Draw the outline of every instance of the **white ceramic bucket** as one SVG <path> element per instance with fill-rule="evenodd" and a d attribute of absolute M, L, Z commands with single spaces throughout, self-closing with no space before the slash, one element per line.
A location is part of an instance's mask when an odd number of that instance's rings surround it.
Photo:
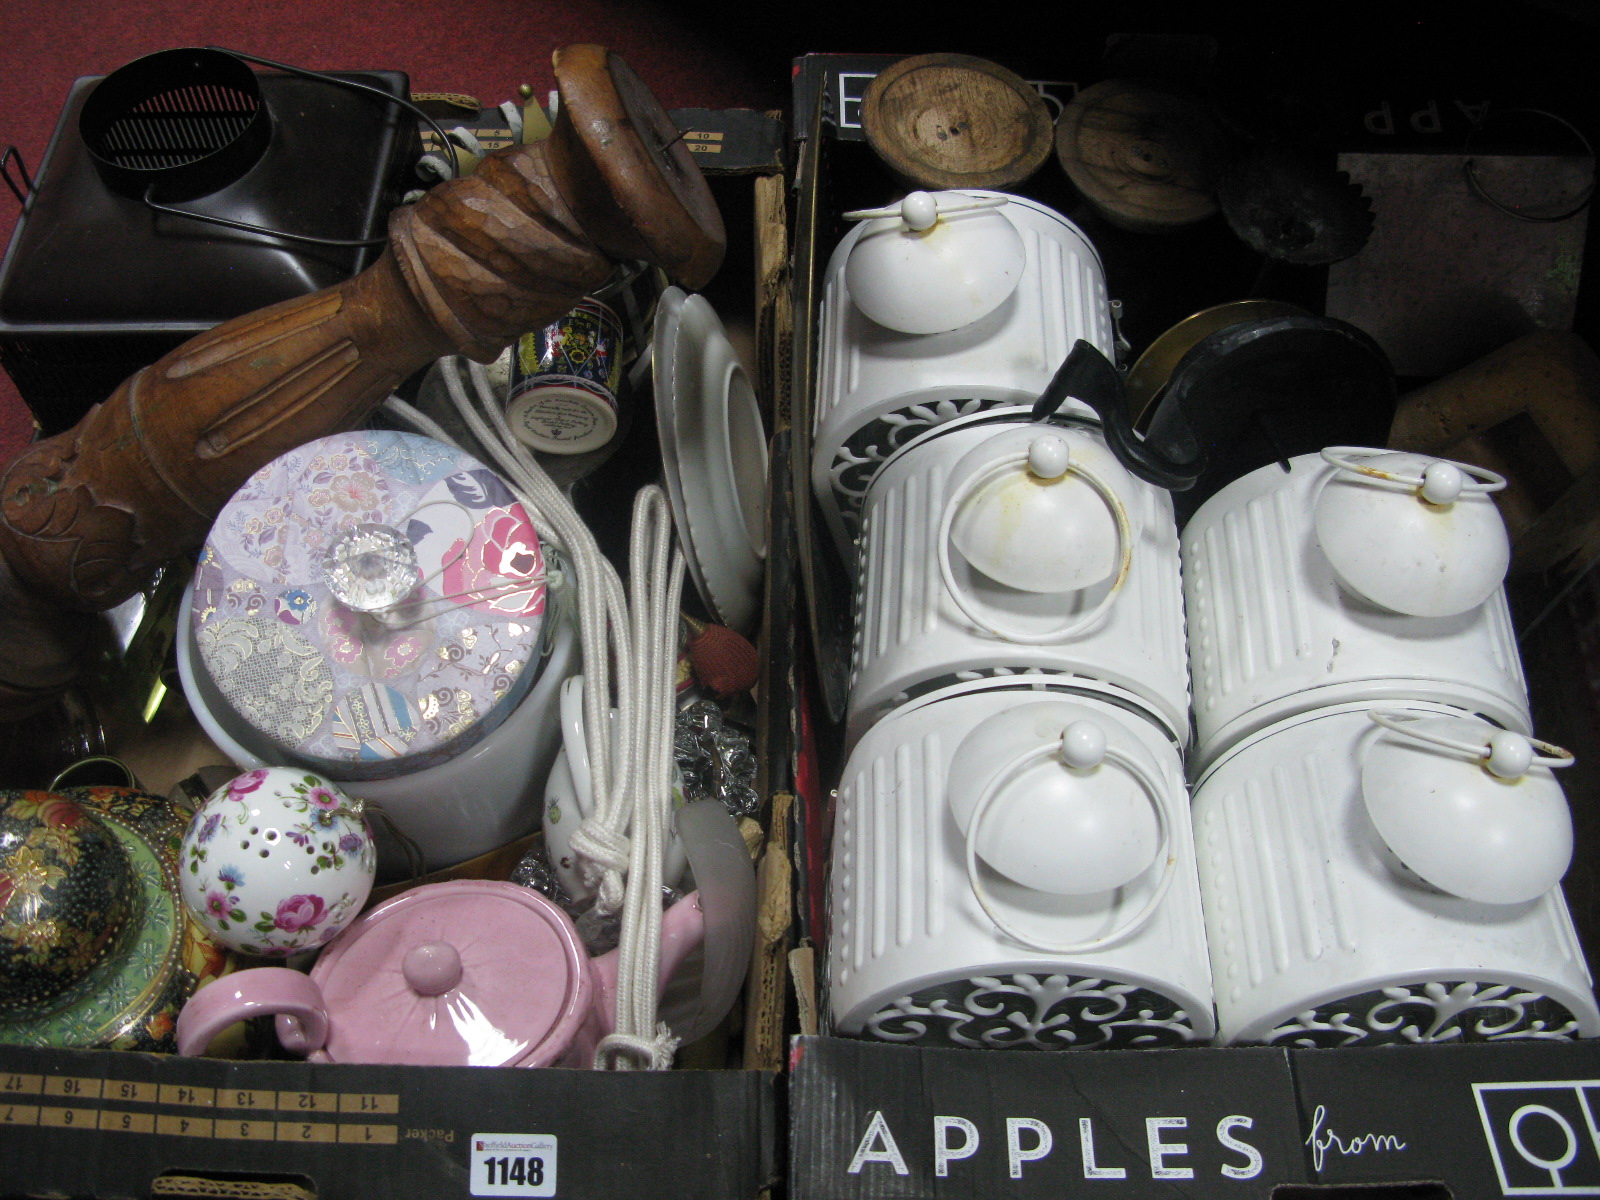
<path fill-rule="evenodd" d="M 851 743 L 884 714 L 913 695 L 976 673 L 1029 670 L 1078 676 L 1108 684 L 1147 708 L 1179 742 L 1187 742 L 1189 725 L 1188 671 L 1177 529 L 1168 492 L 1127 474 L 1091 425 L 1056 426 L 978 417 L 940 428 L 893 457 L 874 481 L 866 499 L 854 630 L 848 734 Z M 1006 585 L 974 566 L 954 543 L 960 520 L 974 505 L 987 504 L 996 517 L 978 532 L 991 557 L 1064 563 L 1094 553 L 1109 572 L 1085 586 L 1039 592 Z M 1068 475 L 1048 482 L 1031 479 L 1023 458 L 1038 437 L 1059 436 L 1070 446 Z M 1025 505 L 1048 504 L 1043 522 L 1026 522 Z M 1121 508 L 1130 538 L 1121 545 L 1116 513 Z"/>
<path fill-rule="evenodd" d="M 1291 459 L 1289 473 L 1272 464 L 1233 481 L 1204 504 L 1184 528 L 1181 540 L 1196 740 L 1190 763 L 1197 772 L 1245 736 L 1296 714 L 1351 701 L 1430 700 L 1479 713 L 1508 728 L 1531 732 L 1526 687 L 1504 591 L 1494 586 L 1487 599 L 1465 611 L 1439 616 L 1413 615 L 1381 607 L 1343 582 L 1323 548 L 1315 522 L 1330 481 L 1342 488 L 1369 486 L 1314 454 Z M 1399 518 L 1421 502 L 1394 490 L 1374 495 L 1380 513 L 1366 522 L 1373 539 L 1393 538 Z M 1469 502 L 1493 507 L 1486 495 Z"/>
<path fill-rule="evenodd" d="M 1429 884 L 1404 865 L 1374 821 L 1373 769 L 1410 755 L 1423 776 L 1402 791 L 1404 801 L 1420 800 L 1484 769 L 1391 732 L 1369 718 L 1369 704 L 1348 704 L 1295 717 L 1255 734 L 1226 753 L 1200 780 L 1194 795 L 1194 827 L 1216 995 L 1220 1042 L 1322 1047 L 1353 1045 L 1590 1037 L 1600 1034 L 1600 1019 L 1584 958 L 1559 886 L 1516 904 L 1471 901 Z M 1475 845 L 1473 823 L 1458 817 L 1434 821 L 1434 839 L 1480 857 L 1473 876 L 1524 849 L 1515 838 L 1497 841 L 1489 829 Z M 1411 718 L 1451 718 L 1463 730 L 1490 731 L 1486 724 L 1446 705 L 1414 703 L 1382 706 Z M 1480 778 L 1479 789 L 1503 790 L 1515 805 L 1515 785 Z M 1522 785 L 1555 786 L 1535 765 Z"/>
<path fill-rule="evenodd" d="M 907 705 L 869 731 L 850 757 L 838 791 L 831 880 L 830 1007 L 834 1032 L 882 1041 L 946 1047 L 1052 1049 L 1174 1045 L 1206 1042 L 1214 1032 L 1209 970 L 1182 771 L 1176 748 L 1155 724 L 1094 693 L 1015 680 L 957 684 Z M 1159 829 L 1160 850 L 1126 885 L 1090 894 L 1057 894 L 1015 882 L 969 852 L 953 801 L 964 800 L 975 855 L 990 854 L 986 838 L 1000 838 L 1007 853 L 1082 848 L 1082 843 L 1056 838 L 1015 840 L 1014 816 L 1028 819 L 1040 785 L 1068 781 L 1086 797 L 1120 797 L 1145 824 Z M 1087 770 L 1070 769 L 1049 756 L 1064 726 L 1094 724 L 1104 736 L 1105 759 Z M 1013 728 L 989 747 L 990 725 L 975 743 L 966 740 L 982 722 L 1041 721 L 1047 737 Z M 974 795 L 974 769 L 990 783 L 988 795 Z"/>
<path fill-rule="evenodd" d="M 562 682 L 581 668 L 581 655 L 573 606 L 551 586 L 546 614 L 550 650 L 530 691 L 498 728 L 472 747 L 441 764 L 390 778 L 345 784 L 349 794 L 378 803 L 399 830 L 417 844 L 430 871 L 465 861 L 533 832 L 538 827 L 546 778 L 561 746 L 560 695 Z M 234 712 L 209 679 L 195 649 L 192 622 L 183 622 L 177 642 L 178 669 L 187 701 L 207 736 L 242 770 L 291 764 L 268 756 L 271 749 L 253 738 L 253 729 Z M 402 876 L 408 868 L 405 853 L 380 820 L 370 824 L 379 849 L 379 872 L 384 877 Z"/>
<path fill-rule="evenodd" d="M 837 246 L 822 281 L 812 459 L 813 490 L 844 560 L 852 561 L 859 506 L 875 471 L 895 450 L 926 429 L 961 416 L 998 407 L 1032 406 L 1079 338 L 1112 357 L 1113 333 L 1103 267 L 1095 249 L 1076 226 L 1049 208 L 1019 196 L 1004 196 L 1007 202 L 997 209 L 1019 232 L 1024 250 L 1021 278 L 1006 300 L 982 318 L 947 332 L 914 335 L 889 329 L 869 319 L 852 299 L 845 282 L 846 266 L 868 225 L 857 225 Z M 1089 409 L 1074 402 L 1068 410 L 1091 416 Z M 999 193 L 972 191 L 971 196 L 1003 196 Z"/>

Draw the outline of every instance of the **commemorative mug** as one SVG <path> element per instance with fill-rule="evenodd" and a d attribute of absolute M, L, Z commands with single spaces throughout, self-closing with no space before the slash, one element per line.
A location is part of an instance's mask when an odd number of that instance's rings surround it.
<path fill-rule="evenodd" d="M 607 305 L 591 296 L 553 323 L 522 336 L 514 347 L 506 417 L 514 436 L 534 449 L 555 454 L 578 454 L 597 449 L 610 441 L 618 427 L 617 391 L 622 371 L 623 331 L 619 318 Z"/>

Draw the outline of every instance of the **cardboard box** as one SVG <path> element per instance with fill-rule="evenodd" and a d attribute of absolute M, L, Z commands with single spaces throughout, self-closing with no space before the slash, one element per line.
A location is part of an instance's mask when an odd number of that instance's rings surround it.
<path fill-rule="evenodd" d="M 0 1191 L 7 1195 L 142 1197 L 161 1190 L 183 1195 L 170 1176 L 237 1184 L 294 1183 L 313 1196 L 364 1197 L 574 1196 L 753 1197 L 769 1186 L 776 1173 L 775 1079 L 757 1071 L 684 1071 L 653 1073 L 338 1065 L 229 1061 L 96 1051 L 52 1051 L 0 1046 Z M 248 1194 L 223 1189 L 192 1194 Z"/>
<path fill-rule="evenodd" d="M 1600 1044 L 1593 1042 L 1295 1050 L 1271 1048 L 1142 1050 L 1050 1055 L 900 1048 L 827 1038 L 801 1038 L 796 1041 L 791 1078 L 790 1193 L 794 1200 L 876 1200 L 880 1197 L 1058 1196 L 1088 1193 L 1107 1196 L 1267 1197 L 1286 1185 L 1364 1188 L 1387 1185 L 1464 1200 L 1508 1196 L 1594 1195 L 1600 1188 Z M 1392 1195 L 1363 1190 L 1338 1195 Z"/>
<path fill-rule="evenodd" d="M 893 56 L 809 55 L 795 63 L 797 163 L 794 230 L 793 473 L 796 548 L 809 611 L 796 668 L 794 860 L 797 952 L 791 958 L 805 1034 L 792 1042 L 789 1083 L 789 1186 L 794 1200 L 1067 1195 L 1309 1198 L 1350 1186 L 1350 1195 L 1423 1198 L 1600 1194 L 1600 1042 L 1535 1042 L 1352 1049 L 1200 1048 L 1049 1054 L 902 1047 L 826 1036 L 827 861 L 850 649 L 850 594 L 842 566 L 810 501 L 810 430 L 815 328 L 822 270 L 845 228 L 840 211 L 888 203 L 903 192 L 861 139 L 857 108 L 867 80 Z M 1600 731 L 1595 644 L 1535 580 L 1513 599 L 1524 622 L 1543 612 L 1523 646 L 1539 736 L 1576 748 L 1580 764 L 1562 776 L 1578 827 L 1578 855 L 1565 889 L 1592 962 L 1600 923 L 1592 849 L 1600 844 Z M 1123 325 L 1136 351 L 1181 316 L 1249 292 L 1237 282 L 1246 265 L 1220 225 L 1153 238 L 1110 229 L 1079 205 L 1055 163 L 1018 190 L 1068 213 L 1101 249 L 1112 295 L 1130 301 Z M 1159 294 L 1147 277 L 1156 254 L 1172 265 Z"/>
<path fill-rule="evenodd" d="M 782 968 L 788 909 L 787 838 L 780 832 L 767 847 L 762 873 L 775 900 L 765 912 L 746 999 L 745 1052 L 736 1040 L 727 1060 L 751 1069 L 684 1069 L 660 1073 L 307 1064 L 299 1061 L 230 1061 L 128 1053 L 0 1047 L 0 1196 L 144 1197 L 151 1195 L 420 1198 L 487 1196 L 720 1198 L 746 1200 L 768 1191 L 780 1177 L 779 1084 L 786 985 Z M 724 145 L 723 170 L 707 169 L 730 234 L 727 266 L 707 292 L 732 327 L 772 330 L 779 287 L 767 285 L 751 304 L 751 276 L 780 278 L 785 252 L 782 231 L 781 125 L 771 115 L 694 111 L 689 114 L 704 143 Z M 148 788 L 164 793 L 178 777 L 222 757 L 196 730 L 167 728 L 133 760 Z M 787 691 L 763 687 L 756 747 L 765 762 L 775 695 L 787 706 Z M 764 768 L 756 784 L 786 830 L 787 801 L 772 794 L 782 775 Z M 764 353 L 755 372 L 759 397 L 770 411 L 776 358 Z M 767 624 L 790 619 L 785 591 L 768 601 Z M 774 505 L 773 545 L 787 544 L 782 505 Z M 643 464 L 644 483 L 660 470 Z"/>

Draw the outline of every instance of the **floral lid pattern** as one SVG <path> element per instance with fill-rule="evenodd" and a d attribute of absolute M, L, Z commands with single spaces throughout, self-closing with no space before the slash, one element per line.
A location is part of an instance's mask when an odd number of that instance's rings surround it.
<path fill-rule="evenodd" d="M 260 469 L 229 501 L 213 526 L 197 567 L 192 614 L 199 657 L 224 698 L 261 737 L 252 748 L 264 758 L 309 765 L 342 779 L 385 778 L 444 761 L 495 728 L 532 684 L 545 602 L 544 561 L 533 525 L 502 479 L 472 457 L 428 438 L 391 431 L 355 431 L 311 442 Z M 360 613 L 339 602 L 325 580 L 324 557 L 341 536 L 359 526 L 383 526 L 411 544 L 417 558 L 417 587 L 393 614 Z"/>
<path fill-rule="evenodd" d="M 178 849 L 188 814 L 161 798 L 123 787 L 71 788 L 62 793 L 0 791 L 0 808 L 14 824 L 28 822 L 44 832 L 29 849 L 49 849 L 53 865 L 70 874 L 100 874 L 102 865 L 80 853 L 75 860 L 60 835 L 89 825 L 113 836 L 120 847 L 134 910 L 122 931 L 105 942 L 103 959 L 80 987 L 61 997 L 49 1011 L 0 1014 L 0 1044 L 172 1052 L 177 1012 L 196 987 L 226 972 L 231 967 L 222 949 L 184 915 L 178 893 Z M 16 899 L 53 877 L 37 855 L 13 857 L 6 872 Z M 58 922 L 40 919 L 33 924 L 52 931 Z"/>

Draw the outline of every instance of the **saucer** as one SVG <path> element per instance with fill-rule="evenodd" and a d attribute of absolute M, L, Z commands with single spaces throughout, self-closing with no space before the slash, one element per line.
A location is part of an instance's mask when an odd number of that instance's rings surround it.
<path fill-rule="evenodd" d="M 675 295 L 669 288 L 657 313 L 655 395 L 666 488 L 690 574 L 699 593 L 720 623 L 749 634 L 759 624 L 766 541 L 767 446 L 754 390 L 713 308 L 703 297 Z"/>

